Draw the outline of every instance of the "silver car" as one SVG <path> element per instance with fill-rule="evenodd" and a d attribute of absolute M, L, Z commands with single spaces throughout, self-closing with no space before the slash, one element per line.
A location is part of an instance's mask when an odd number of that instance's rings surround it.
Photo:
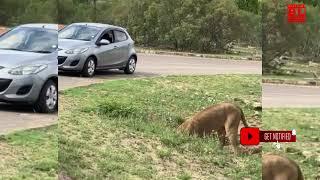
<path fill-rule="evenodd" d="M 135 69 L 136 69 L 137 57 L 134 47 L 134 42 L 126 30 L 120 27 L 110 25 L 94 23 L 75 23 L 66 27 L 59 32 L 58 69 L 64 71 L 77 71 L 88 77 L 94 76 L 96 70 L 115 69 L 124 70 L 125 73 L 130 74 L 134 73 Z"/>
<path fill-rule="evenodd" d="M 0 101 L 12 103 L 25 103 L 34 105 L 34 109 L 39 112 L 50 113 L 57 110 L 58 98 L 58 75 L 57 60 L 58 26 L 51 24 L 26 24 L 14 28 L 1 36 L 0 37 Z"/>

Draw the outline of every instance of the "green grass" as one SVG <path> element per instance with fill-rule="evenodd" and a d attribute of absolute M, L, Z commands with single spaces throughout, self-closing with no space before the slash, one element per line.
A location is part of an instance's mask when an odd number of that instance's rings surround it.
<path fill-rule="evenodd" d="M 80 179 L 215 179 L 221 177 L 227 177 L 233 179 L 249 178 L 254 179 L 261 179 L 260 155 L 243 155 L 235 157 L 229 147 L 220 150 L 216 139 L 191 137 L 176 132 L 177 126 L 186 118 L 205 107 L 221 102 L 227 101 L 236 103 L 242 107 L 250 124 L 261 124 L 259 113 L 255 113 L 252 103 L 260 101 L 261 94 L 260 77 L 251 75 L 219 75 L 215 76 L 177 76 L 143 79 L 109 81 L 103 84 L 69 90 L 60 95 L 59 124 L 61 132 L 59 138 L 59 160 L 60 170 L 70 177 Z"/>
<path fill-rule="evenodd" d="M 1 136 L 0 143 L 0 157 L 1 161 L 0 166 L 0 179 L 53 179 L 57 179 L 58 159 L 58 147 L 57 130 L 56 126 L 52 126 L 47 128 L 24 131 L 19 132 L 3 136 Z"/>
<path fill-rule="evenodd" d="M 274 79 L 287 80 L 304 81 L 308 81 L 314 77 L 312 73 L 315 72 L 319 75 L 320 71 L 319 72 L 320 67 L 320 63 L 318 66 L 308 66 L 308 64 L 306 63 L 302 63 L 297 61 L 291 60 L 293 61 L 289 61 L 283 68 L 282 66 L 281 74 L 264 74 L 263 77 L 265 79 Z"/>
<path fill-rule="evenodd" d="M 224 101 L 229 101 L 237 103 L 243 108 L 250 125 L 260 126 L 262 117 L 254 115 L 253 102 L 259 101 L 261 94 L 260 80 L 259 76 L 241 75 L 217 76 L 179 76 L 134 80 L 124 80 L 110 81 L 103 84 L 69 90 L 60 95 L 59 132 L 56 126 L 19 132 L 0 137 L 0 179 L 57 179 L 58 169 L 65 174 L 78 179 L 212 179 L 223 177 L 233 179 L 249 178 L 254 179 L 261 179 L 261 164 L 259 155 L 243 155 L 235 157 L 228 146 L 220 150 L 215 139 L 190 137 L 176 132 L 176 127 L 187 117 L 206 106 Z M 290 129 L 297 129 L 298 143 L 282 143 L 281 150 L 276 150 L 271 142 L 263 145 L 263 151 L 285 155 L 297 162 L 301 168 L 306 179 L 316 179 L 319 175 L 320 139 L 320 109 L 263 109 L 263 129 L 277 130 Z"/>
<path fill-rule="evenodd" d="M 270 143 L 264 143 L 263 148 L 264 152 L 272 152 L 284 155 L 290 158 L 298 163 L 301 168 L 306 179 L 316 179 L 320 174 L 320 132 L 320 123 L 319 119 L 320 115 L 320 109 L 310 108 L 312 109 L 279 109 L 263 109 L 263 129 L 274 130 L 289 130 L 296 129 L 297 133 L 297 143 L 281 143 L 282 149 L 278 150 Z"/>
<path fill-rule="evenodd" d="M 288 61 L 290 62 L 286 64 L 285 69 L 288 70 L 295 71 L 297 73 L 302 73 L 309 74 L 313 72 L 318 72 L 319 74 L 320 70 L 319 72 L 320 64 L 318 63 L 317 65 L 309 66 L 308 63 L 298 62 L 300 61 L 291 60 L 293 61 Z"/>

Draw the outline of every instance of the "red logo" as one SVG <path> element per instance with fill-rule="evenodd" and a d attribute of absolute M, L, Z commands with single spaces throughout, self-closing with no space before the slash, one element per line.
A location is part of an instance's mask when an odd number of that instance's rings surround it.
<path fill-rule="evenodd" d="M 257 145 L 260 143 L 259 136 L 260 138 L 259 134 L 260 134 L 259 128 L 242 128 L 240 131 L 240 143 L 243 145 Z"/>
<path fill-rule="evenodd" d="M 288 4 L 287 7 L 287 12 L 288 22 L 291 23 L 304 23 L 306 20 L 306 8 L 304 4 Z"/>

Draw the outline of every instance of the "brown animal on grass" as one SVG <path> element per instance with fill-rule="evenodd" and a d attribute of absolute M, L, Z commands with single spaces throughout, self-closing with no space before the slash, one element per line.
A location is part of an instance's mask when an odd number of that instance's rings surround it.
<path fill-rule="evenodd" d="M 265 180 L 302 180 L 304 179 L 301 170 L 297 164 L 293 161 L 285 157 L 279 155 L 271 154 L 266 154 L 262 155 L 262 179 Z"/>
<path fill-rule="evenodd" d="M 212 134 L 213 131 L 217 133 L 222 148 L 225 144 L 225 137 L 227 136 L 233 148 L 235 154 L 239 154 L 240 151 L 238 137 L 238 127 L 241 120 L 246 128 L 248 126 L 243 111 L 237 106 L 233 104 L 229 103 L 222 103 L 215 105 L 211 106 L 196 114 L 191 119 L 187 120 L 178 127 L 179 131 L 188 133 L 190 135 L 196 135 L 202 137 Z"/>

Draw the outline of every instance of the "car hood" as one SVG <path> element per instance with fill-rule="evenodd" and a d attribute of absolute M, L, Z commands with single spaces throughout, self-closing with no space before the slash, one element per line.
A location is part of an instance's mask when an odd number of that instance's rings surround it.
<path fill-rule="evenodd" d="M 89 41 L 74 40 L 66 39 L 59 39 L 58 41 L 59 45 L 59 49 L 64 50 L 66 50 L 78 48 L 86 47 L 90 46 L 91 42 Z"/>
<path fill-rule="evenodd" d="M 57 53 L 52 53 L 48 54 L 40 53 L 27 52 L 10 50 L 0 50 L 0 66 L 7 68 L 21 66 L 21 65 L 40 64 L 46 64 L 50 61 L 57 61 L 56 54 Z"/>

